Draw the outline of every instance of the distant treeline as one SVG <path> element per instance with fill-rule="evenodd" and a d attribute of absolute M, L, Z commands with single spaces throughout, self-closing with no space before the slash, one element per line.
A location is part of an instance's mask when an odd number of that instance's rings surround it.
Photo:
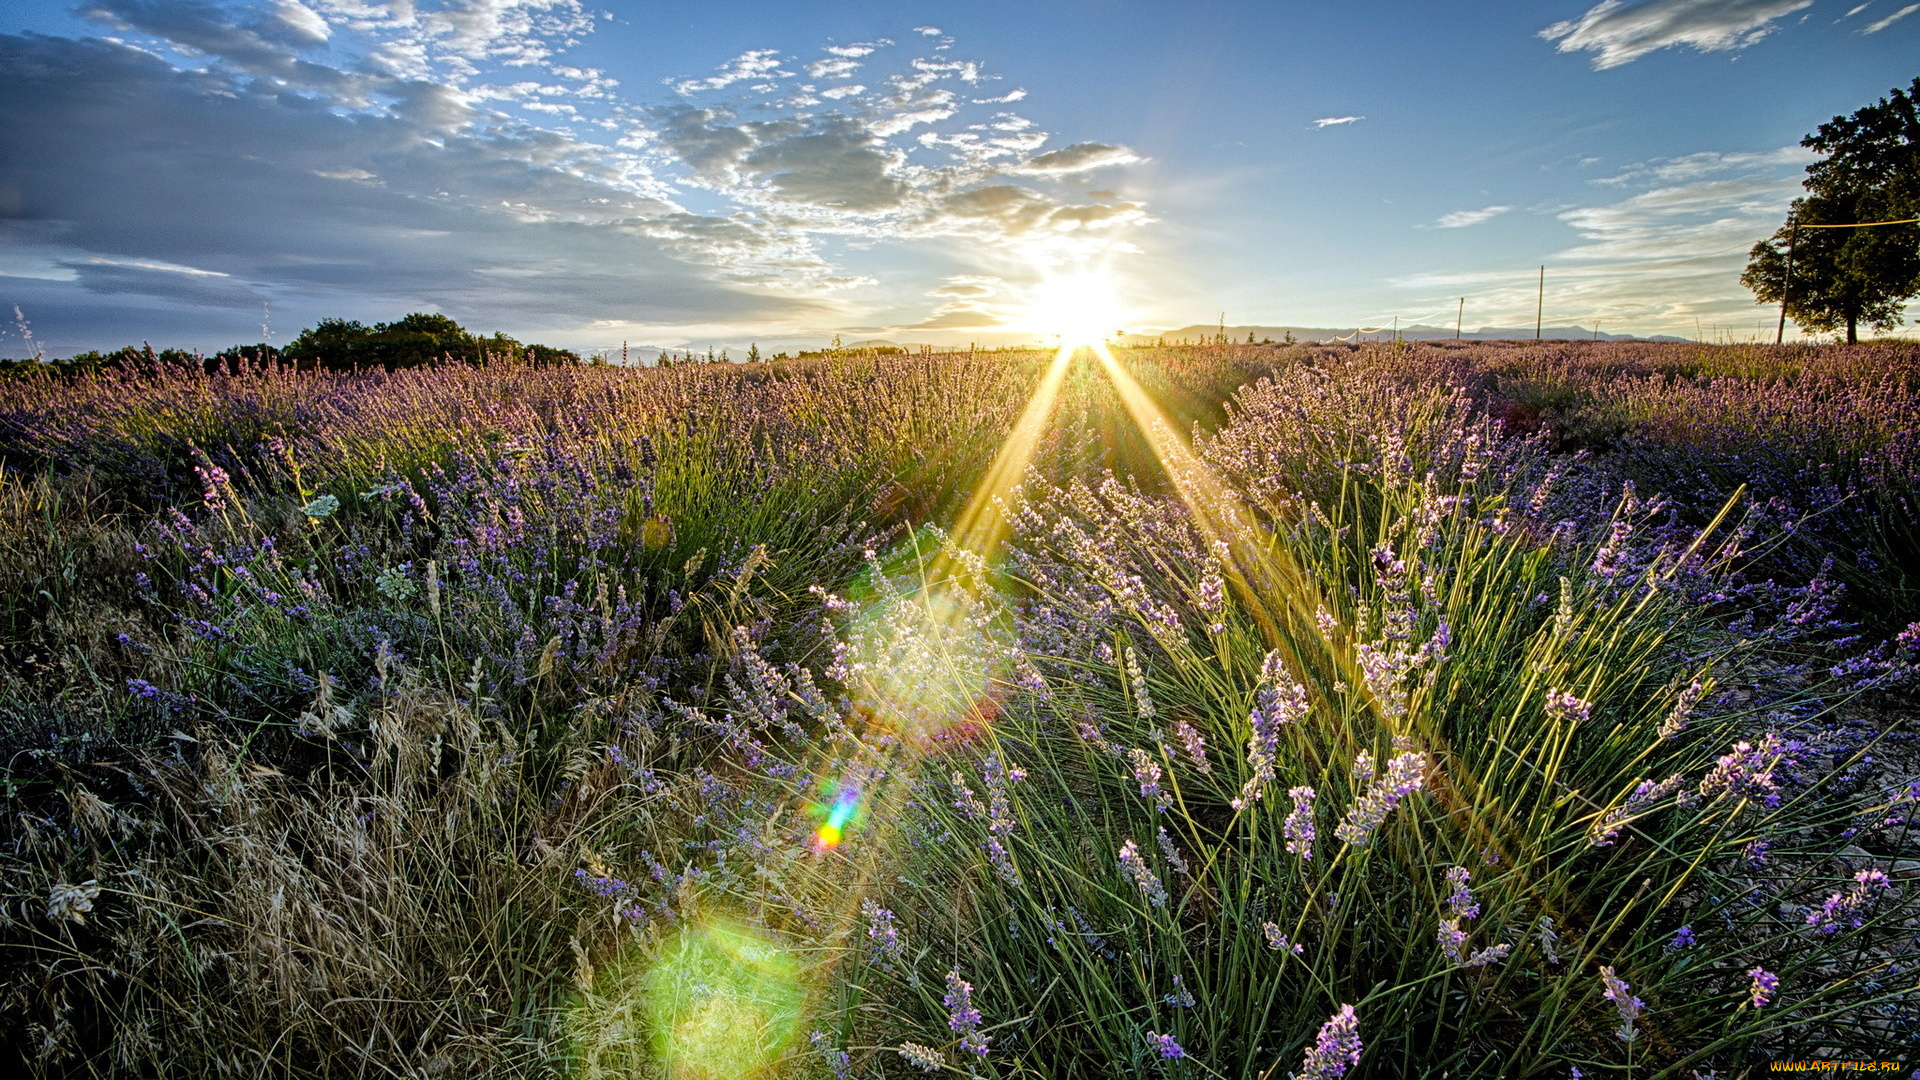
<path fill-rule="evenodd" d="M 156 350 L 149 345 L 129 346 L 108 352 L 88 351 L 60 360 L 30 359 L 0 360 L 0 376 L 40 372 L 58 375 L 78 375 L 111 367 L 150 365 L 178 366 L 201 365 L 209 371 L 278 362 L 304 369 L 347 371 L 378 368 L 391 370 L 448 362 L 481 363 L 490 360 L 518 359 L 542 365 L 582 362 L 577 352 L 538 344 L 525 344 L 500 332 L 486 338 L 471 333 L 445 315 L 414 313 L 395 321 L 368 326 L 355 320 L 325 319 L 303 331 L 283 349 L 267 344 L 237 345 L 210 356 L 178 349 Z"/>

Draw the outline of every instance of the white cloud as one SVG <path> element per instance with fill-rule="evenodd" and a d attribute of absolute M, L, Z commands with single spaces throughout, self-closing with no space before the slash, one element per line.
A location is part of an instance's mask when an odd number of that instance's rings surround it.
<path fill-rule="evenodd" d="M 778 50 L 770 49 L 748 50 L 721 67 L 716 75 L 703 79 L 687 79 L 671 84 L 678 93 L 686 94 L 721 89 L 739 82 L 748 81 L 772 75 L 791 75 L 779 69 Z"/>
<path fill-rule="evenodd" d="M 856 60 L 835 58 L 816 61 L 808 64 L 806 69 L 810 77 L 818 79 L 848 77 L 858 70 L 861 66 Z"/>
<path fill-rule="evenodd" d="M 1834 21 L 1837 23 L 1860 13 L 1870 7 L 1872 0 L 1868 0 L 1868 2 L 1859 4 L 1849 10 L 1841 18 Z"/>
<path fill-rule="evenodd" d="M 1763 152 L 1704 152 L 1668 158 L 1658 158 L 1630 165 L 1620 174 L 1593 180 L 1596 184 L 1619 185 L 1646 181 L 1663 182 L 1690 181 L 1719 173 L 1773 168 L 1779 166 L 1803 167 L 1813 162 L 1819 155 L 1797 144 Z"/>
<path fill-rule="evenodd" d="M 331 29 L 322 17 L 296 0 L 279 0 L 276 4 L 276 17 L 298 36 L 316 44 L 326 43 L 331 36 Z"/>
<path fill-rule="evenodd" d="M 1316 129 L 1324 129 L 1331 126 L 1350 124 L 1366 118 L 1362 116 L 1352 115 L 1340 117 L 1332 117 L 1316 119 L 1313 123 Z"/>
<path fill-rule="evenodd" d="M 1467 227 L 1483 223 L 1510 210 L 1509 206 L 1489 206 L 1475 210 L 1463 210 L 1451 212 L 1438 218 L 1434 224 L 1435 228 L 1456 228 Z"/>
<path fill-rule="evenodd" d="M 1111 166 L 1137 163 L 1142 159 L 1131 150 L 1120 146 L 1089 142 L 1072 145 L 1034 157 L 1009 168 L 1008 172 L 1029 175 L 1057 175 L 1082 172 Z"/>
<path fill-rule="evenodd" d="M 1541 39 L 1558 42 L 1558 51 L 1565 53 L 1588 51 L 1595 53 L 1592 65 L 1599 70 L 1624 65 L 1652 51 L 1685 44 L 1703 52 L 1735 50 L 1750 46 L 1773 31 L 1775 20 L 1811 6 L 1813 0 L 1659 0 L 1627 6 L 1616 0 L 1604 0 L 1578 19 L 1558 22 L 1539 32 Z"/>
<path fill-rule="evenodd" d="M 1876 21 L 1859 32 L 1864 35 L 1870 35 L 1885 29 L 1894 23 L 1917 11 L 1920 11 L 1920 4 L 1911 4 L 1900 9 L 1890 15 Z"/>
<path fill-rule="evenodd" d="M 931 26 L 922 26 L 913 28 L 916 32 L 929 37 L 936 37 L 941 36 L 944 32 L 939 28 Z"/>
<path fill-rule="evenodd" d="M 185 275 L 191 277 L 202 277 L 223 278 L 232 276 L 223 272 L 213 271 L 149 260 L 124 260 L 95 256 L 84 260 L 85 264 L 92 266 L 108 266 L 138 270 Z"/>

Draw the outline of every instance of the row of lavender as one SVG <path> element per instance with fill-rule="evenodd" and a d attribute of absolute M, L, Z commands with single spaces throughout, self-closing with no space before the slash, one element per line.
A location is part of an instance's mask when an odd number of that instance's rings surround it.
<path fill-rule="evenodd" d="M 998 564 L 899 525 L 950 519 L 991 457 L 1045 358 L 667 371 L 460 369 L 357 380 L 273 371 L 0 386 L 8 455 L 87 471 L 107 494 L 75 509 L 76 477 L 9 481 L 10 543 L 45 590 L 9 600 L 14 646 L 68 657 L 8 672 L 15 803 L 7 865 L 12 1038 L 48 1070 L 203 1072 L 252 1060 L 293 1071 L 513 1070 L 676 1075 L 889 1075 L 907 1067 L 1009 1074 L 1370 1072 L 1719 1067 L 1752 1053 L 1887 1048 L 1914 1034 L 1913 903 L 1897 875 L 1917 796 L 1892 735 L 1850 700 L 1911 678 L 1914 642 L 1856 635 L 1823 555 L 1767 581 L 1754 561 L 1830 495 L 1898 528 L 1914 402 L 1901 356 L 1624 356 L 1617 349 L 1142 352 L 1124 359 L 1163 400 L 1200 399 L 1269 371 L 1198 444 L 1224 506 L 1196 507 L 1154 476 L 1102 480 L 1101 461 L 1128 461 L 1114 400 L 1090 364 L 1076 375 Z M 1583 457 L 1554 449 L 1589 414 L 1618 428 Z M 1666 503 L 1646 483 L 1661 464 L 1701 485 Z M 1730 478 L 1775 501 L 1770 515 L 1724 505 Z M 1813 528 L 1815 552 L 1866 550 Z M 1759 393 L 1800 407 L 1726 409 Z M 125 746 L 170 731 L 160 753 Z"/>

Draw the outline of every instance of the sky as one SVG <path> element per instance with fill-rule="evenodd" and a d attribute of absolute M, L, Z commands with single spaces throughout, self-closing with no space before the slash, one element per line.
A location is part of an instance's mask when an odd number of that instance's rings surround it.
<path fill-rule="evenodd" d="M 1096 280 L 1113 298 L 1098 317 L 1130 332 L 1208 323 L 1337 327 L 1427 324 L 1479 326 L 1531 326 L 1542 265 L 1546 324 L 1715 339 L 1771 338 L 1774 315 L 1737 284 L 1747 248 L 1779 226 L 1811 158 L 1800 139 L 1920 76 L 1920 5 L 1888 0 L 1486 0 L 1472 4 L 1190 0 L 629 2 L 565 0 L 12 0 L 0 31 L 0 356 L 56 355 L 139 342 L 212 351 L 240 342 L 284 343 L 322 317 L 384 322 L 414 311 L 443 312 L 472 329 L 589 351 L 818 346 L 835 337 L 949 344 L 1039 341 Z"/>

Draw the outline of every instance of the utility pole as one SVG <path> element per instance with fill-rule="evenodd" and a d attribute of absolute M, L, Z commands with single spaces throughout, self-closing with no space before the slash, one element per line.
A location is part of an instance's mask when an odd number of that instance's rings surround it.
<path fill-rule="evenodd" d="M 1544 293 L 1544 265 L 1541 265 L 1539 273 L 1539 284 L 1537 296 L 1536 325 L 1536 340 L 1540 339 L 1541 335 Z"/>
<path fill-rule="evenodd" d="M 1776 337 L 1776 345 L 1782 344 L 1784 337 L 1784 326 L 1787 315 L 1787 309 L 1793 264 L 1795 242 L 1797 238 L 1797 220 L 1790 215 L 1789 222 L 1789 244 L 1784 273 L 1780 315 Z"/>
<path fill-rule="evenodd" d="M 1456 341 L 1460 340 L 1462 336 L 1462 324 L 1464 308 L 1464 297 L 1461 297 L 1458 305 L 1456 324 Z"/>

